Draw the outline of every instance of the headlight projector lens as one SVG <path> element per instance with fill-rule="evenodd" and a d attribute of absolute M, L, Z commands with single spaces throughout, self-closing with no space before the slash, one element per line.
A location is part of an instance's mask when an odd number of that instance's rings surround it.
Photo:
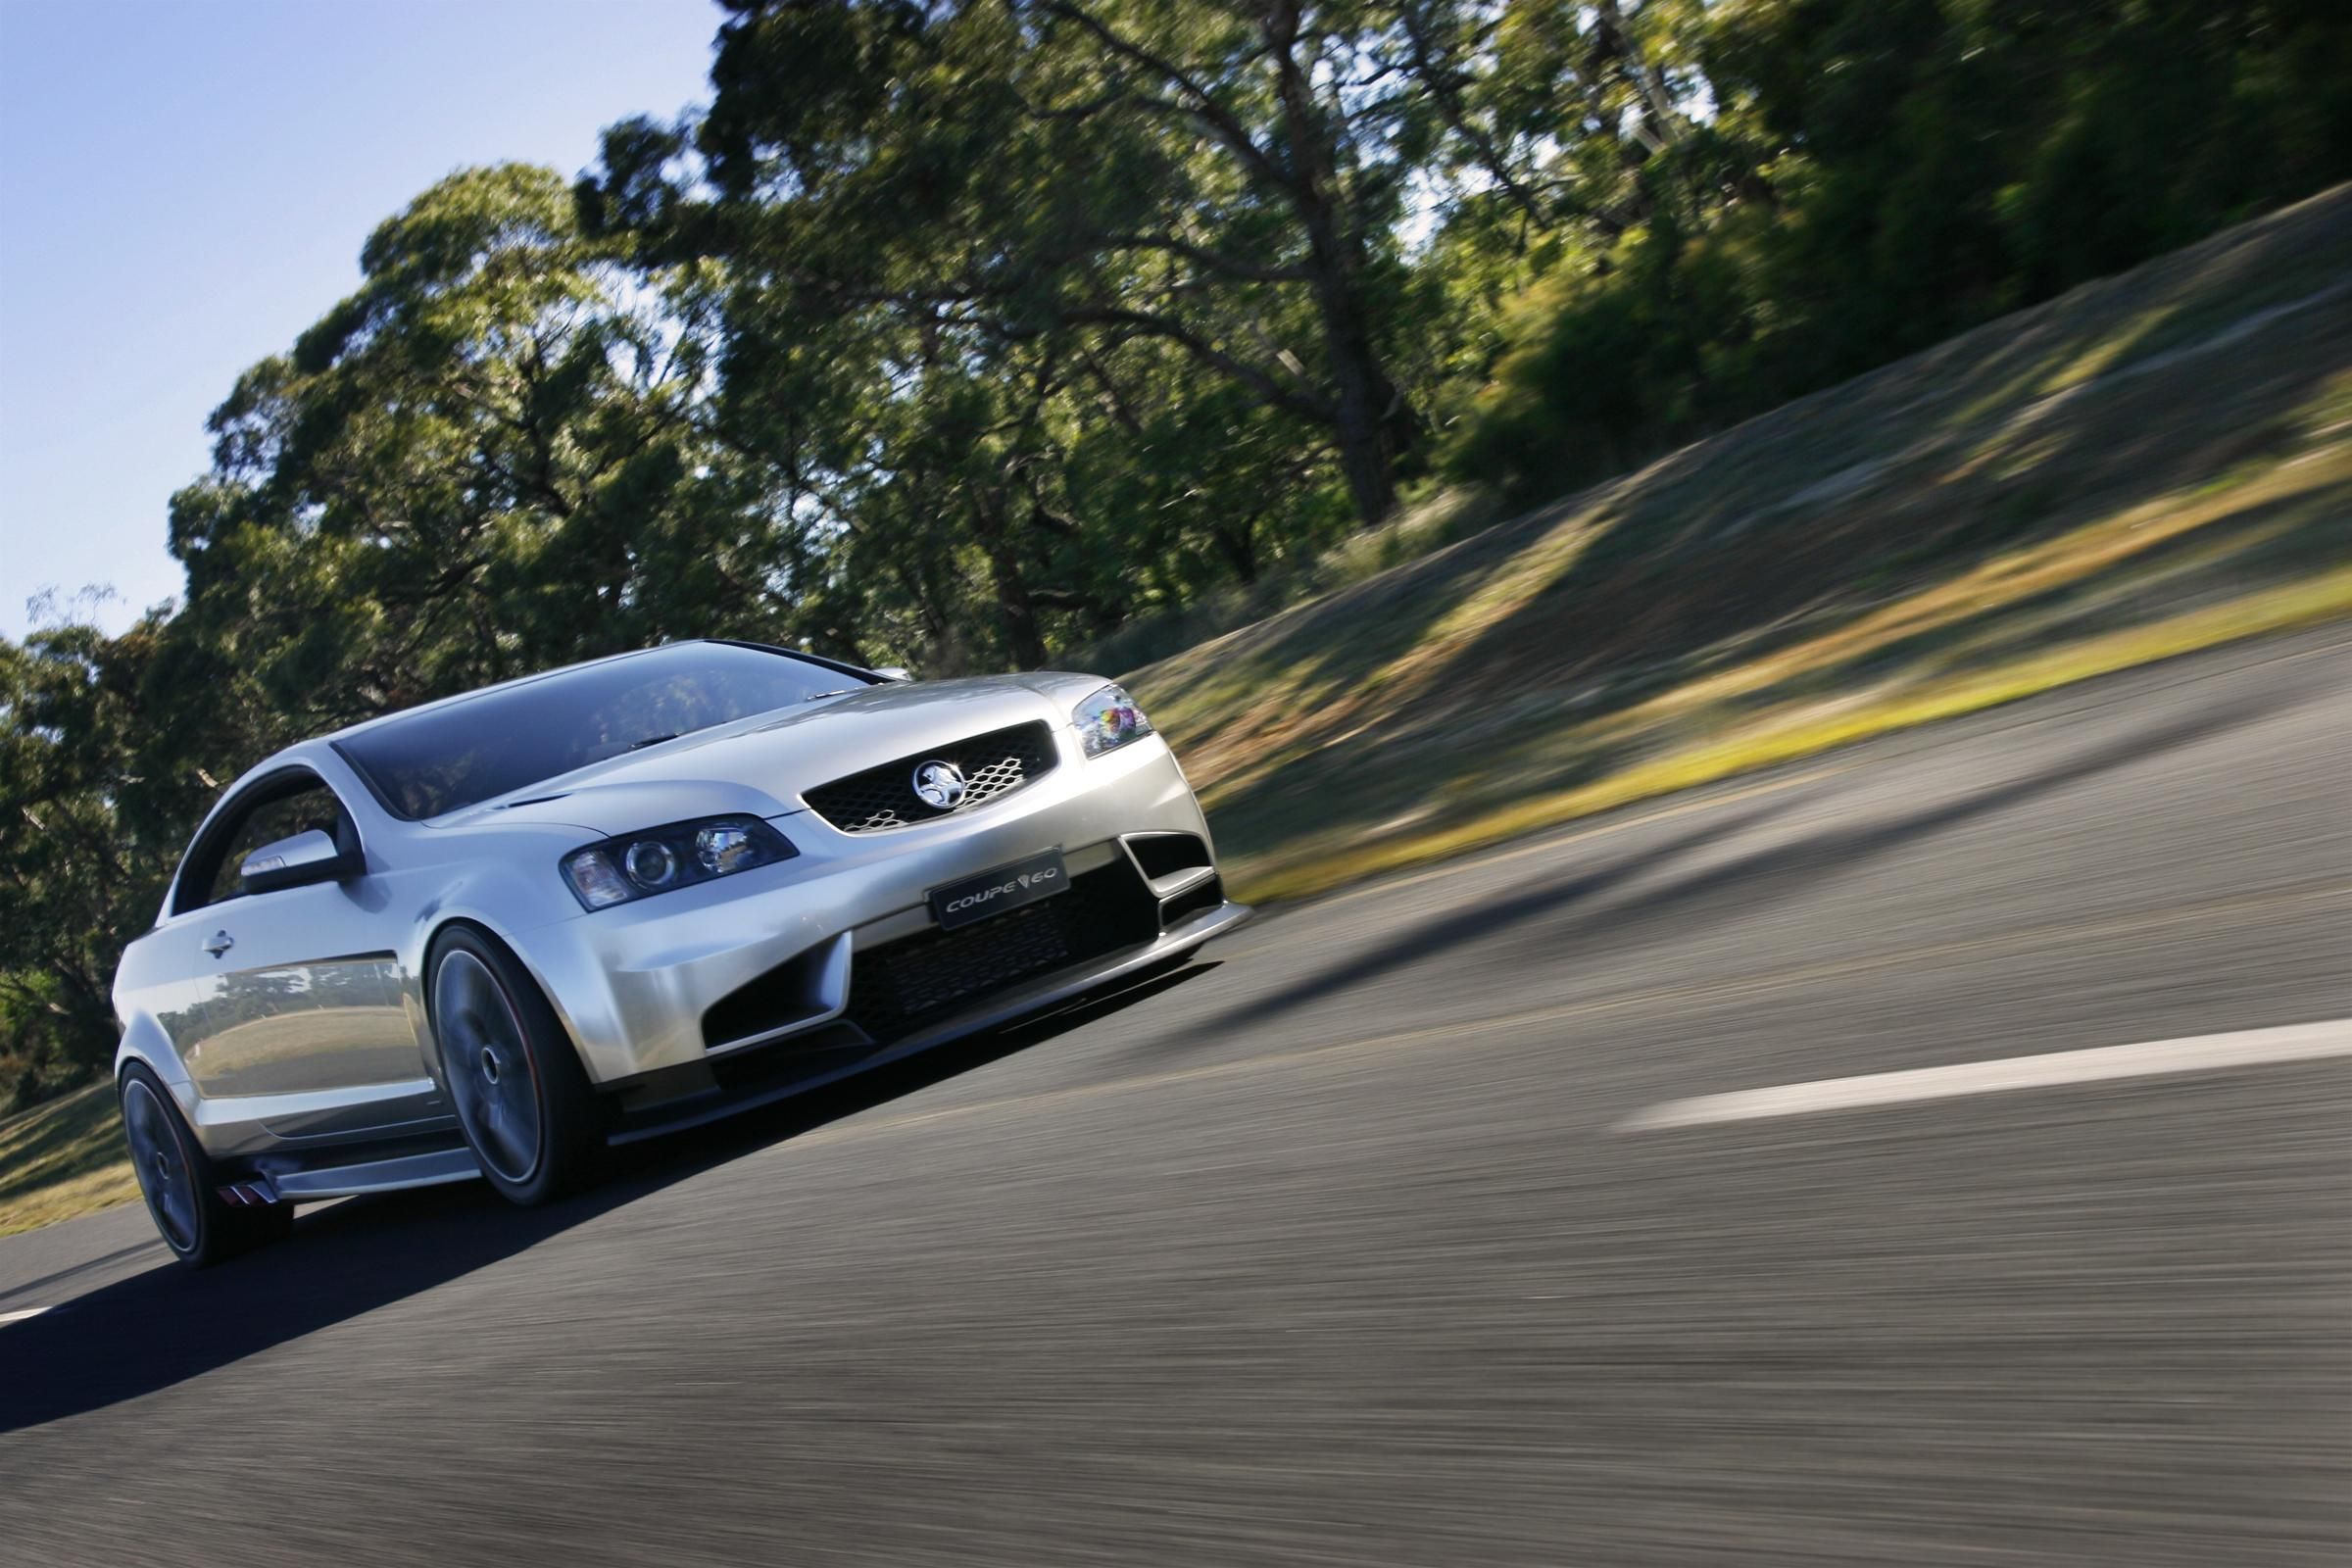
<path fill-rule="evenodd" d="M 707 871 L 721 874 L 739 869 L 754 857 L 757 845 L 749 829 L 741 824 L 722 823 L 704 827 L 696 835 L 696 858 Z"/>
<path fill-rule="evenodd" d="M 631 879 L 648 890 L 665 887 L 676 877 L 678 868 L 676 858 L 668 847 L 659 841 L 647 840 L 632 844 L 624 857 L 624 867 Z"/>

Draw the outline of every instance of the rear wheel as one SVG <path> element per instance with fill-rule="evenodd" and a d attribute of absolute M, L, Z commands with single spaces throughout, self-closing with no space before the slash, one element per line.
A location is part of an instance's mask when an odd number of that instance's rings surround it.
<path fill-rule="evenodd" d="M 604 1112 L 567 1036 L 538 988 L 512 954 L 485 934 L 460 926 L 436 941 L 429 970 L 429 992 L 440 1083 L 487 1180 L 508 1200 L 526 1206 L 545 1202 L 587 1184 L 595 1176 L 604 1149 Z"/>
<path fill-rule="evenodd" d="M 219 1196 L 220 1176 L 158 1077 L 141 1062 L 127 1065 L 118 1087 L 122 1119 L 137 1180 L 160 1235 L 178 1260 L 192 1267 L 206 1267 L 283 1237 L 292 1229 L 293 1204 L 282 1202 L 233 1207 Z"/>

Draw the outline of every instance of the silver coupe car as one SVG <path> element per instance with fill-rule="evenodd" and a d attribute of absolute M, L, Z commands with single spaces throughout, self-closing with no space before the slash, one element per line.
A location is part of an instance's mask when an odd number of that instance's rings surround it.
<path fill-rule="evenodd" d="M 1205 820 L 1173 755 L 1124 690 L 1092 676 L 1044 673 L 922 683 L 759 644 L 678 643 L 522 679 L 364 723 L 279 752 L 233 784 L 194 834 L 153 928 L 126 948 L 113 993 L 123 1030 L 117 1074 L 125 1132 L 155 1223 L 178 1258 L 201 1266 L 286 1232 L 297 1200 L 483 1177 L 514 1202 L 540 1203 L 590 1179 L 605 1149 L 813 1087 L 1171 963 L 1249 917 L 1222 890 Z"/>

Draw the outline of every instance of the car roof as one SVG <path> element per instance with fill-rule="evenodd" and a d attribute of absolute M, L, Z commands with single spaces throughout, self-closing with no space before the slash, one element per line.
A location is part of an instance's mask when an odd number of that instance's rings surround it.
<path fill-rule="evenodd" d="M 330 732 L 307 738 L 297 746 L 306 747 L 319 742 L 334 743 L 418 714 L 456 706 L 482 696 L 520 687 L 565 673 L 638 657 L 662 649 L 717 641 L 713 639 L 682 639 L 676 642 L 626 651 L 538 671 L 458 693 L 362 720 Z"/>
<path fill-rule="evenodd" d="M 775 655 L 871 680 L 872 673 L 857 665 L 802 650 L 738 638 L 683 638 L 647 647 L 624 651 L 522 675 L 374 716 L 305 740 L 285 749 L 281 756 L 319 742 L 333 744 L 403 719 L 579 670 L 678 648 L 700 645 L 739 647 Z"/>
<path fill-rule="evenodd" d="M 205 815 L 208 823 L 223 803 L 263 776 L 287 765 L 314 766 L 323 756 L 348 768 L 351 763 L 338 748 L 341 741 L 415 715 L 462 704 L 478 697 L 522 686 L 566 673 L 674 648 L 697 645 L 741 647 L 803 661 L 823 667 L 871 679 L 871 674 L 858 666 L 807 652 L 744 639 L 720 638 L 684 638 L 648 647 L 624 651 L 526 674 L 371 717 L 338 729 L 304 738 L 263 758 L 227 785 Z"/>

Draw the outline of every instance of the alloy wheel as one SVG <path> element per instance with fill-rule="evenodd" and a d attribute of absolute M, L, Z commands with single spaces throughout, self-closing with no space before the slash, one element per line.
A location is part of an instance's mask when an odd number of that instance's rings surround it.
<path fill-rule="evenodd" d="M 125 1129 L 138 1182 L 160 1229 L 176 1251 L 191 1252 L 197 1248 L 200 1236 L 199 1196 L 182 1142 L 171 1124 L 171 1113 L 148 1084 L 133 1076 L 123 1088 L 122 1101 Z"/>
<path fill-rule="evenodd" d="M 433 1013 L 443 1074 L 457 1112 L 479 1155 L 503 1179 L 515 1183 L 528 1182 L 540 1159 L 542 1120 L 537 1071 L 518 1015 L 494 975 L 477 956 L 461 949 L 447 953 L 435 971 Z"/>

